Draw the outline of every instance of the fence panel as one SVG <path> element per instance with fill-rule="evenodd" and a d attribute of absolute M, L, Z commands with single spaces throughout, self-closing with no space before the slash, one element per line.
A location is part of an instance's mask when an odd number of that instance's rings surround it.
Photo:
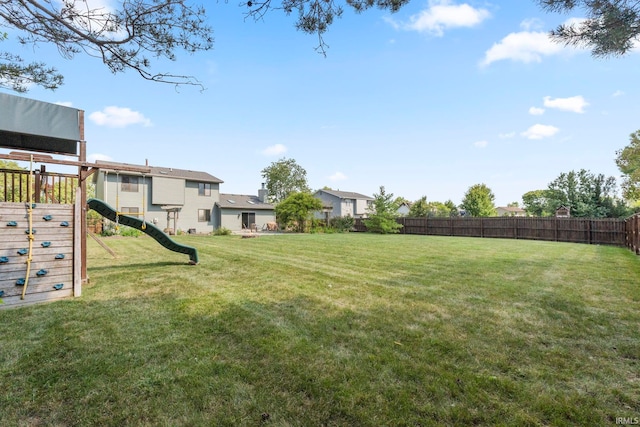
<path fill-rule="evenodd" d="M 523 239 L 622 246 L 626 246 L 640 254 L 640 214 L 626 220 L 618 219 L 598 219 L 580 218 L 496 217 L 480 218 L 476 217 L 448 218 L 411 218 L 403 217 L 396 220 L 404 227 L 399 231 L 404 234 L 413 234 L 447 236 L 500 238 Z M 359 231 L 367 231 L 362 219 L 356 219 L 354 230 Z"/>
<path fill-rule="evenodd" d="M 625 220 L 625 242 L 626 246 L 636 254 L 640 255 L 640 214 L 637 214 Z"/>

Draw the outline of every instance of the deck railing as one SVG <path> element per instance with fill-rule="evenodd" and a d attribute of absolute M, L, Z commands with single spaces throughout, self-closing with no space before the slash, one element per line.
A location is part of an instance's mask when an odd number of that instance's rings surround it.
<path fill-rule="evenodd" d="M 32 199 L 34 203 L 55 204 L 73 204 L 75 197 L 75 190 L 78 185 L 78 177 L 74 175 L 46 172 L 42 170 L 37 170 L 32 173 L 24 170 L 4 169 L 0 169 L 0 202 L 29 202 L 29 182 L 31 182 Z"/>

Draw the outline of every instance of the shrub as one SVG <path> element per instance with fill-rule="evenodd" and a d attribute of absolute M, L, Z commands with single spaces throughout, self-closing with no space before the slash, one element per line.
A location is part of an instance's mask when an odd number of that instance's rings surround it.
<path fill-rule="evenodd" d="M 350 216 L 343 216 L 341 217 L 334 217 L 330 219 L 329 224 L 335 231 L 340 232 L 347 232 L 353 229 L 355 223 L 355 219 Z"/>
<path fill-rule="evenodd" d="M 142 231 L 126 226 L 121 226 L 118 234 L 124 237 L 139 237 L 144 234 Z"/>
<path fill-rule="evenodd" d="M 232 234 L 232 231 L 229 229 L 225 227 L 221 227 L 217 229 L 213 232 L 214 237 L 215 236 L 227 236 Z"/>

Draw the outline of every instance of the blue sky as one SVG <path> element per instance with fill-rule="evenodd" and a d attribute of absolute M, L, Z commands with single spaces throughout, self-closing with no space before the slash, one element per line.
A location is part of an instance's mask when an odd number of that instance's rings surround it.
<path fill-rule="evenodd" d="M 85 110 L 85 134 L 90 158 L 132 163 L 205 171 L 223 180 L 222 193 L 256 194 L 262 180 L 260 171 L 282 157 L 293 158 L 306 170 L 311 189 L 328 187 L 374 195 L 382 184 L 392 194 L 414 200 L 426 195 L 429 201 L 461 201 L 470 186 L 483 182 L 493 190 L 498 207 L 518 200 L 528 191 L 544 188 L 561 173 L 583 168 L 619 178 L 614 153 L 628 144 L 630 134 L 640 128 L 640 52 L 634 52 L 622 58 L 593 59 L 589 52 L 553 44 L 545 34 L 560 23 L 583 16 L 544 14 L 534 1 L 415 0 L 395 14 L 374 10 L 357 15 L 347 9 L 324 37 L 329 47 L 326 58 L 314 51 L 318 39 L 294 30 L 294 18 L 275 11 L 259 22 L 247 19 L 235 2 L 206 3 L 215 39 L 214 50 L 190 56 L 179 52 L 177 61 L 156 63 L 154 70 L 197 76 L 207 90 L 147 82 L 132 72 L 113 76 L 96 58 L 78 56 L 71 60 L 62 59 L 53 47 L 42 45 L 35 49 L 2 44 L 29 59 L 39 59 L 57 67 L 65 76 L 65 85 L 53 93 L 36 87 L 23 96 Z"/>

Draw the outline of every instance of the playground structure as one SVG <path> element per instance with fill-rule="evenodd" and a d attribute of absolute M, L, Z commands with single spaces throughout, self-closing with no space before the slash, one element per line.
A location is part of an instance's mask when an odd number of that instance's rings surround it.
<path fill-rule="evenodd" d="M 29 171 L 0 170 L 0 300 L 0 309 L 80 296 L 83 284 L 87 283 L 87 208 L 91 208 L 114 222 L 139 229 L 170 250 L 188 255 L 192 265 L 198 262 L 197 249 L 176 243 L 159 229 L 143 220 L 118 212 L 101 201 L 93 198 L 87 205 L 86 181 L 101 166 L 86 161 L 86 142 L 84 138 L 84 111 L 0 93 L 0 148 L 19 150 L 0 154 L 0 159 L 29 163 Z M 45 164 L 78 167 L 76 176 L 57 174 L 59 180 L 48 181 L 55 174 L 47 174 Z M 144 173 L 148 173 L 150 168 L 122 164 L 118 170 Z M 33 169 L 36 163 L 41 165 L 39 171 Z"/>

